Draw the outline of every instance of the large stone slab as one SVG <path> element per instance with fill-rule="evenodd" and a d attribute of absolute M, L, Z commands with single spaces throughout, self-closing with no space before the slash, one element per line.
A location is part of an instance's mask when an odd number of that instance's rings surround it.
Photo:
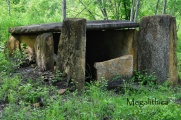
<path fill-rule="evenodd" d="M 96 62 L 94 66 L 96 68 L 97 72 L 97 80 L 101 82 L 101 78 L 104 77 L 108 80 L 109 80 L 116 76 L 116 75 L 120 75 L 122 78 L 127 77 L 125 78 L 130 78 L 133 74 L 133 56 L 131 55 L 124 55 L 126 56 L 122 56 L 118 58 L 117 58 L 102 62 Z"/>
<path fill-rule="evenodd" d="M 97 20 L 93 21 L 87 21 L 86 24 L 87 22 L 86 26 L 86 30 L 111 30 L 125 28 L 135 28 L 139 26 L 139 23 L 131 22 L 127 20 L 105 20 L 107 21 L 103 20 Z M 39 33 L 56 32 L 61 32 L 62 23 L 47 23 L 49 24 L 45 23 L 47 24 L 40 24 L 34 25 L 22 26 L 11 28 L 9 30 L 10 33 L 15 34 L 26 34 Z"/>
<path fill-rule="evenodd" d="M 43 71 L 49 70 L 53 70 L 54 68 L 54 49 L 53 38 L 52 33 L 44 33 L 42 34 L 38 36 L 37 36 L 35 44 L 35 48 L 36 60 L 37 65 L 39 68 L 40 69 Z"/>
<path fill-rule="evenodd" d="M 67 78 L 67 84 L 71 83 L 70 82 L 70 81 L 75 83 L 78 90 L 80 90 L 83 88 L 85 81 L 85 61 L 86 43 L 86 19 L 65 19 L 63 23 L 61 36 L 60 37 L 60 41 L 58 47 L 57 67 L 58 70 L 60 70 L 60 72 L 65 73 Z"/>
<path fill-rule="evenodd" d="M 158 16 L 153 16 L 143 17 L 140 22 L 140 31 L 138 37 L 138 70 L 142 71 L 146 71 L 150 74 L 154 74 L 161 83 L 168 80 L 172 82 L 173 83 L 177 83 L 178 79 L 177 59 L 176 52 L 177 44 L 176 46 L 177 41 L 176 22 L 176 18 L 169 15 L 156 15 Z"/>

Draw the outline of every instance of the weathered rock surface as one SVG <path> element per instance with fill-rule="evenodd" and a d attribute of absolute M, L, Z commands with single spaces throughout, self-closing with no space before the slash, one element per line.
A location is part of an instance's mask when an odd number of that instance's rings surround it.
<path fill-rule="evenodd" d="M 176 46 L 177 41 L 176 24 L 176 18 L 169 15 L 158 15 L 156 16 L 152 16 L 144 17 L 141 19 L 140 26 L 140 31 L 138 37 L 138 69 L 141 71 L 146 71 L 150 74 L 154 74 L 157 78 L 159 82 L 163 82 L 167 80 L 169 80 L 173 83 L 177 83 L 178 79 L 177 59 L 176 52 L 177 44 Z"/>
<path fill-rule="evenodd" d="M 53 37 L 51 33 L 45 33 L 43 34 L 42 34 L 38 36 L 37 37 L 35 44 L 35 45 L 36 61 L 37 65 L 42 71 L 49 70 L 53 70 L 54 68 L 54 50 L 53 41 Z"/>
<path fill-rule="evenodd" d="M 10 52 L 10 56 L 16 49 L 18 49 L 22 52 L 23 51 L 28 55 L 28 59 L 31 63 L 34 59 L 35 61 L 35 50 L 34 46 L 37 35 L 11 35 L 5 45 L 5 52 L 6 54 L 8 50 Z M 22 46 L 22 44 L 25 44 L 26 45 L 26 49 L 25 50 Z"/>
<path fill-rule="evenodd" d="M 35 61 L 35 50 L 33 46 L 33 48 L 29 46 L 27 46 L 24 52 L 24 53 L 28 55 L 28 59 L 30 63 L 31 62 Z"/>
<path fill-rule="evenodd" d="M 58 94 L 62 95 L 63 94 L 65 93 L 67 89 L 60 89 L 59 91 L 58 89 Z"/>
<path fill-rule="evenodd" d="M 132 22 L 124 20 L 98 20 L 94 21 L 87 21 L 86 29 L 89 30 L 105 30 L 109 29 L 110 31 L 110 29 L 114 30 L 112 29 L 129 28 L 134 28 L 139 26 L 139 23 Z M 47 24 L 39 24 L 35 25 L 21 26 L 13 28 L 10 28 L 9 31 L 10 33 L 17 34 L 26 34 L 35 33 L 52 32 L 61 32 L 62 23 L 51 23 Z"/>
<path fill-rule="evenodd" d="M 130 78 L 133 74 L 133 56 L 131 55 L 124 55 L 126 56 L 122 56 L 118 58 L 117 58 L 102 62 L 96 62 L 95 65 L 94 65 L 97 71 L 97 80 L 101 82 L 101 77 L 105 77 L 108 81 L 109 80 L 116 76 L 116 75 L 120 75 L 123 79 L 124 77 L 126 78 Z"/>
<path fill-rule="evenodd" d="M 20 41 L 20 43 L 23 43 L 27 45 L 25 46 L 29 46 L 33 51 L 34 53 L 34 47 L 37 36 L 37 34 L 31 35 L 25 35 L 21 34 L 23 35 L 13 35 L 14 37 Z"/>
<path fill-rule="evenodd" d="M 67 76 L 67 83 L 69 83 L 71 81 L 75 83 L 76 83 L 76 87 L 79 91 L 80 90 L 83 88 L 85 80 L 85 62 L 86 36 L 86 20 L 84 19 L 65 19 L 63 23 L 61 37 L 60 35 L 60 40 L 58 48 L 57 67 L 58 70 L 60 70 L 60 72 L 65 73 Z"/>
<path fill-rule="evenodd" d="M 9 55 L 13 54 L 13 51 L 14 53 L 17 49 L 21 50 L 20 43 L 20 41 L 13 36 L 10 36 L 8 40 L 5 44 L 5 48 L 4 49 L 5 54 L 9 52 Z"/>

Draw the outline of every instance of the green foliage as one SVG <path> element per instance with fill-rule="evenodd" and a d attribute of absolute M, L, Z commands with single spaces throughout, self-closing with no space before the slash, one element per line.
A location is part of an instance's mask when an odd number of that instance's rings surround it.
<path fill-rule="evenodd" d="M 11 68 L 8 66 L 11 66 L 11 63 L 6 59 L 4 54 L 1 53 L 0 56 L 0 67 L 1 65 L 0 69 L 1 73 L 9 71 L 11 71 Z"/>
<path fill-rule="evenodd" d="M 116 80 L 121 79 L 121 76 L 117 74 L 117 75 L 114 76 L 112 80 Z"/>
<path fill-rule="evenodd" d="M 100 81 L 95 82 L 96 86 L 98 86 L 103 89 L 107 89 L 106 88 L 108 84 L 108 80 L 105 79 L 105 77 L 101 77 L 101 81 L 99 82 Z"/>
<path fill-rule="evenodd" d="M 1 65 L 0 70 L 1 72 L 0 73 L 3 73 L 10 74 L 15 70 L 20 67 L 20 66 L 22 63 L 22 59 L 25 59 L 26 57 L 25 55 L 18 50 L 13 53 L 14 54 L 9 55 L 8 51 L 6 51 L 6 54 L 0 53 L 0 67 Z"/>
<path fill-rule="evenodd" d="M 51 81 L 52 83 L 52 84 L 63 81 L 65 76 L 63 73 L 58 70 L 56 70 L 54 76 Z"/>
<path fill-rule="evenodd" d="M 89 120 L 96 119 L 148 119 L 152 118 L 153 120 L 160 119 L 179 119 L 181 116 L 180 112 L 181 108 L 179 104 L 173 102 L 179 98 L 180 98 L 181 94 L 180 87 L 175 93 L 175 90 L 171 89 L 166 86 L 161 86 L 164 87 L 164 92 L 160 89 L 153 89 L 150 91 L 139 93 L 139 92 L 131 94 L 116 94 L 112 91 L 107 91 L 103 90 L 98 86 L 94 83 L 90 84 L 88 89 L 81 94 L 81 95 L 76 91 L 72 93 L 68 93 L 63 96 L 60 96 L 56 94 L 50 95 L 49 92 L 52 89 L 48 87 L 46 88 L 42 86 L 35 86 L 31 83 L 27 83 L 23 85 L 19 84 L 22 82 L 15 78 L 10 80 L 8 84 L 5 80 L 2 84 L 2 86 L 9 84 L 14 81 L 13 85 L 9 86 L 12 88 L 3 87 L 4 92 L 10 94 L 8 97 L 12 94 L 13 98 L 8 98 L 11 99 L 10 103 L 3 111 L 1 118 L 10 120 L 17 119 L 42 119 L 46 120 L 55 119 L 73 119 L 77 120 L 82 119 L 91 119 Z M 138 101 L 145 101 L 149 98 L 151 99 L 155 98 L 158 100 L 169 101 L 169 105 L 145 105 L 141 107 L 137 106 L 138 105 L 132 106 L 127 104 L 127 98 L 131 99 L 133 98 Z M 42 96 L 44 100 L 44 106 L 39 108 L 34 108 L 29 100 L 41 96 Z M 5 92 L 5 90 L 8 90 L 8 92 Z M 15 95 L 18 98 L 14 98 Z M 15 93 L 11 92 L 14 91 Z"/>
<path fill-rule="evenodd" d="M 157 79 L 156 78 L 154 75 L 155 74 L 149 74 L 146 72 L 135 71 L 134 74 L 133 79 L 132 77 L 131 81 L 136 82 L 138 82 L 142 85 L 152 85 L 156 84 Z"/>
<path fill-rule="evenodd" d="M 38 102 L 36 101 L 42 97 L 45 98 L 49 97 L 48 96 L 48 92 L 49 92 L 47 88 L 45 87 L 34 86 L 31 84 L 28 83 L 24 85 L 19 87 L 19 93 L 22 97 L 21 99 L 27 102 L 33 103 Z"/>
<path fill-rule="evenodd" d="M 21 82 L 19 77 L 17 76 L 12 77 L 14 78 L 6 77 L 4 79 L 4 75 L 3 78 L 0 82 L 1 82 L 0 90 L 0 94 L 1 98 L 0 96 L 0 101 L 3 101 L 9 103 L 13 103 L 18 99 L 17 92 L 18 86 L 20 85 L 20 81 Z"/>

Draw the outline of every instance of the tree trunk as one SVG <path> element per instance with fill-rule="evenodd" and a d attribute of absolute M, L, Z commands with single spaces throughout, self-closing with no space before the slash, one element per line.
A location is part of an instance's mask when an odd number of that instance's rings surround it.
<path fill-rule="evenodd" d="M 85 62 L 86 36 L 86 20 L 84 19 L 65 19 L 62 26 L 62 32 L 60 37 L 60 41 L 58 47 L 58 48 L 57 69 L 61 71 L 60 72 L 66 75 L 67 80 L 67 84 L 69 84 L 70 81 L 76 83 L 76 87 L 79 91 L 80 90 L 83 88 L 85 79 Z"/>
<path fill-rule="evenodd" d="M 108 20 L 107 12 L 104 4 L 104 0 L 100 1 L 102 0 L 97 0 L 97 1 L 99 5 L 99 7 L 103 15 L 104 19 L 104 20 Z"/>
<path fill-rule="evenodd" d="M 132 0 L 132 5 L 130 17 L 130 21 L 133 22 L 134 16 L 134 12 L 135 0 Z"/>
<path fill-rule="evenodd" d="M 51 33 L 45 33 L 43 34 L 42 34 L 38 36 L 37 36 L 35 44 L 35 49 L 36 61 L 37 65 L 42 71 L 49 70 L 53 70 L 54 68 L 54 50 L 53 37 Z"/>
<path fill-rule="evenodd" d="M 8 5 L 8 15 L 11 16 L 11 11 L 10 0 L 6 0 L 6 1 Z"/>
<path fill-rule="evenodd" d="M 157 0 L 156 8 L 155 10 L 155 14 L 156 16 L 158 12 L 158 8 L 160 0 Z"/>
<path fill-rule="evenodd" d="M 125 17 L 126 15 L 125 19 L 127 20 L 131 18 L 129 18 L 130 16 L 130 11 L 128 7 L 127 9 L 127 5 L 129 8 L 130 2 L 128 3 L 124 0 L 123 1 L 124 8 L 125 12 Z M 119 6 L 119 10 L 120 12 L 120 8 Z M 121 2 L 121 1 L 120 0 L 120 2 Z"/>
<path fill-rule="evenodd" d="M 172 15 L 175 16 L 176 14 L 176 0 L 174 0 L 174 9 Z"/>
<path fill-rule="evenodd" d="M 134 18 L 134 22 L 137 22 L 138 13 L 140 4 L 140 0 L 137 1 L 135 16 Z"/>
<path fill-rule="evenodd" d="M 162 14 L 166 14 L 167 1 L 168 0 L 164 0 L 164 5 Z"/>
<path fill-rule="evenodd" d="M 66 17 L 66 0 L 62 0 L 62 19 L 63 21 Z"/>
<path fill-rule="evenodd" d="M 85 8 L 90 15 L 91 15 L 94 20 L 96 20 L 95 16 L 93 14 L 87 7 L 82 0 L 79 0 L 79 2 L 84 6 L 84 10 Z M 76 14 L 76 16 L 77 16 L 77 15 Z"/>

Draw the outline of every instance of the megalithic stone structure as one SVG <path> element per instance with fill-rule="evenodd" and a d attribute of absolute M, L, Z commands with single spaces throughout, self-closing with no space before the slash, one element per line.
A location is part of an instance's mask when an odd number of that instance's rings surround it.
<path fill-rule="evenodd" d="M 80 90 L 83 88 L 85 80 L 85 61 L 86 43 L 86 19 L 65 19 L 63 22 L 62 28 L 59 45 L 58 46 L 57 68 L 59 70 L 67 75 L 67 83 L 69 83 L 71 79 L 71 81 L 76 83 L 76 87 L 79 91 Z"/>
<path fill-rule="evenodd" d="M 169 15 L 156 15 L 158 16 L 153 16 L 143 17 L 140 22 L 140 29 L 138 37 L 138 70 L 141 71 L 146 71 L 150 74 L 154 74 L 160 83 L 162 83 L 165 81 L 169 80 L 172 84 L 176 84 L 178 80 L 177 56 L 176 54 L 177 44 L 176 20 L 175 17 L 173 17 Z"/>

